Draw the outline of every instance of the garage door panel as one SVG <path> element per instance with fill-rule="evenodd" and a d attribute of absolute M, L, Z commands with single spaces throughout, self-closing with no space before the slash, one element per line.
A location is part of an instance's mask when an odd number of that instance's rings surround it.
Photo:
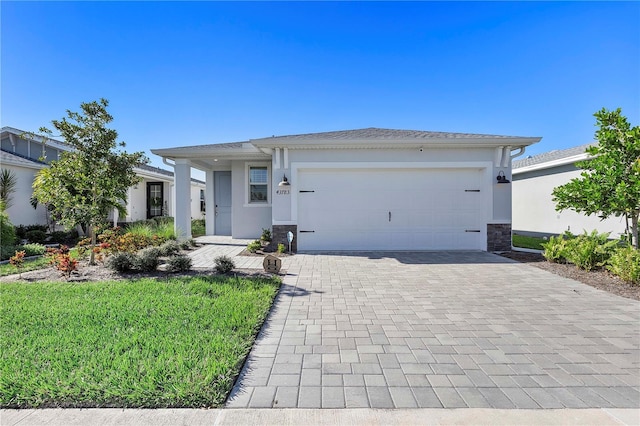
<path fill-rule="evenodd" d="M 298 245 L 300 250 L 427 250 L 450 249 L 483 249 L 485 233 L 469 233 L 465 230 L 481 230 L 484 219 L 484 202 L 486 195 L 481 192 L 464 192 L 479 190 L 483 175 L 480 170 L 456 169 L 403 170 L 399 169 L 372 170 L 368 169 L 348 170 L 328 170 L 300 171 L 298 175 L 299 187 L 307 192 L 298 194 L 298 230 L 313 230 L 313 233 L 300 233 Z"/>

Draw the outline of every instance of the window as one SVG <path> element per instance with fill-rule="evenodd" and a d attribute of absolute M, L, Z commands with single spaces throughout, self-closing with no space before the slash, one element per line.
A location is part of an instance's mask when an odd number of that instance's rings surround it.
<path fill-rule="evenodd" d="M 200 189 L 200 210 L 201 212 L 205 212 L 205 191 L 202 189 Z"/>
<path fill-rule="evenodd" d="M 268 203 L 268 168 L 264 166 L 259 167 L 255 166 L 249 166 L 249 203 Z"/>

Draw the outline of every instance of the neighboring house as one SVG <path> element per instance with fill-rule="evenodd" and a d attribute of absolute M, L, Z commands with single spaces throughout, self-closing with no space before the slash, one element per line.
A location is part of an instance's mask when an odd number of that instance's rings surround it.
<path fill-rule="evenodd" d="M 539 141 L 539 137 L 520 137 L 369 128 L 354 130 L 272 137 L 238 142 L 159 149 L 151 149 L 153 153 L 174 162 L 176 193 L 176 227 L 186 230 L 189 218 L 188 201 L 191 166 L 206 172 L 206 203 L 216 208 L 206 210 L 206 234 L 211 235 L 229 235 L 235 238 L 257 238 L 263 228 L 272 228 L 275 242 L 285 242 L 289 230 L 295 236 L 292 248 L 302 250 L 509 250 L 511 246 L 511 184 L 497 181 L 498 175 L 511 179 L 511 159 L 524 152 L 525 147 Z"/>
<path fill-rule="evenodd" d="M 57 160 L 62 152 L 73 150 L 71 146 L 63 142 L 48 138 L 45 144 L 41 137 L 26 138 L 24 131 L 9 127 L 2 127 L 0 137 L 0 168 L 11 170 L 17 177 L 17 186 L 13 198 L 12 206 L 7 209 L 11 222 L 15 225 L 47 224 L 47 213 L 45 207 L 40 205 L 35 209 L 31 206 L 32 186 L 36 172 L 47 166 L 50 161 Z M 165 215 L 171 216 L 175 209 L 173 198 L 173 172 L 145 165 L 135 169 L 136 173 L 144 180 L 128 190 L 127 216 L 123 218 L 114 217 L 113 211 L 108 217 L 109 221 L 130 222 Z M 190 215 L 195 219 L 204 218 L 204 205 L 199 202 L 204 195 L 205 183 L 192 179 L 190 183 Z"/>
<path fill-rule="evenodd" d="M 552 192 L 554 188 L 567 183 L 571 180 L 580 176 L 581 170 L 576 167 L 574 163 L 590 158 L 585 149 L 593 144 L 584 145 L 562 150 L 556 150 L 518 160 L 513 162 L 513 231 L 526 235 L 543 236 L 561 234 L 566 231 L 570 231 L 575 234 L 596 229 L 600 232 L 610 232 L 613 239 L 618 237 L 625 232 L 625 217 L 613 217 L 603 220 L 594 215 L 587 216 L 571 210 L 565 210 L 559 213 L 555 209 L 555 204 L 552 200 Z"/>

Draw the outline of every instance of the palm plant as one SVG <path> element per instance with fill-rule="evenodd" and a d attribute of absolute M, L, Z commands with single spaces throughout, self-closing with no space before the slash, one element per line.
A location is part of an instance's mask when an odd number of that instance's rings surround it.
<path fill-rule="evenodd" d="M 4 210 L 10 207 L 12 204 L 13 193 L 15 193 L 17 186 L 17 178 L 15 174 L 10 170 L 6 169 L 2 169 L 0 173 L 0 207 Z"/>

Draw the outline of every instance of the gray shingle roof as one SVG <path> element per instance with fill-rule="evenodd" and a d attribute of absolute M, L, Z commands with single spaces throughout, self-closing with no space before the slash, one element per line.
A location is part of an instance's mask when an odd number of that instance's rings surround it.
<path fill-rule="evenodd" d="M 145 165 L 147 164 L 136 167 L 139 169 L 157 173 L 173 177 L 174 173 L 170 171 L 161 168 L 148 165 Z"/>
<path fill-rule="evenodd" d="M 31 165 L 35 164 L 40 165 L 47 165 L 47 163 L 38 160 L 32 159 L 26 156 L 20 154 L 7 151 L 3 149 L 0 149 L 0 156 L 1 162 L 7 161 L 11 160 L 17 163 L 27 165 Z"/>
<path fill-rule="evenodd" d="M 554 150 L 532 156 L 529 156 L 523 159 L 513 161 L 512 168 L 516 169 L 552 161 L 561 160 L 561 159 L 576 156 L 585 153 L 586 148 L 595 144 L 596 143 L 592 143 L 561 150 Z"/>
<path fill-rule="evenodd" d="M 311 140 L 340 140 L 395 139 L 449 139 L 488 138 L 492 139 L 499 138 L 511 138 L 515 136 L 507 136 L 480 134 L 441 132 L 429 131 L 387 129 L 370 127 L 361 129 L 324 132 L 293 135 L 273 136 L 272 138 L 282 139 Z M 255 139 L 255 141 L 265 140 L 270 138 Z"/>

